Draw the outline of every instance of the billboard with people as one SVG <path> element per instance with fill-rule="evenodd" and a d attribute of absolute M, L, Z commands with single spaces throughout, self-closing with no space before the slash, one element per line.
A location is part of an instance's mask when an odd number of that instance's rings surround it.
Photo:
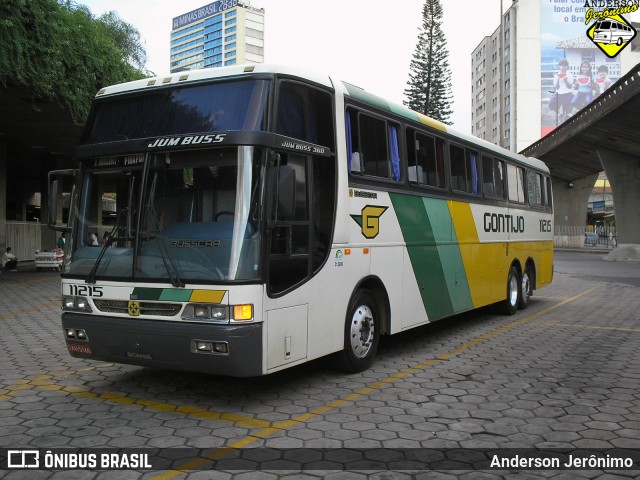
<path fill-rule="evenodd" d="M 620 55 L 610 56 L 598 43 L 598 37 L 594 37 L 595 16 L 601 17 L 604 12 L 598 12 L 584 0 L 565 0 L 561 2 L 541 2 L 540 22 L 541 30 L 541 136 L 545 136 L 574 115 L 610 87 L 621 76 Z M 617 45 L 623 48 L 626 44 Z"/>

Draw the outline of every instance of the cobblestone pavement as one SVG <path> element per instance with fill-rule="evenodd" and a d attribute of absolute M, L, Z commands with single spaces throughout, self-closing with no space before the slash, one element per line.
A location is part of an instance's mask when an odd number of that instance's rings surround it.
<path fill-rule="evenodd" d="M 21 449 L 136 448 L 186 448 L 203 449 L 208 458 L 195 455 L 173 463 L 174 470 L 73 470 L 0 470 L 0 479 L 155 479 L 188 478 L 243 479 L 428 479 L 638 478 L 640 470 L 456 470 L 408 470 L 399 463 L 396 469 L 381 469 L 379 462 L 403 449 L 433 449 L 435 454 L 453 449 L 497 449 L 544 448 L 595 449 L 626 448 L 640 454 L 640 288 L 631 285 L 580 279 L 557 273 L 553 285 L 535 293 L 530 308 L 509 318 L 485 309 L 383 339 L 374 367 L 359 375 L 338 374 L 320 360 L 270 376 L 250 379 L 232 379 L 94 362 L 70 357 L 65 348 L 60 325 L 59 277 L 56 273 L 24 271 L 0 274 L 0 448 Z M 281 461 L 272 469 L 224 470 L 224 458 L 234 458 L 239 448 L 263 447 L 256 451 L 267 460 L 270 454 L 296 453 L 313 463 L 316 449 L 334 454 L 350 466 L 347 470 L 333 470 L 331 461 L 315 463 L 317 469 L 291 470 Z M 213 460 L 222 461 L 215 471 L 210 470 Z"/>

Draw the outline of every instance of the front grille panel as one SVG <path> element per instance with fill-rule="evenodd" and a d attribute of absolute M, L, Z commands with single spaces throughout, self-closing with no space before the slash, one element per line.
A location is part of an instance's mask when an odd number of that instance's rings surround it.
<path fill-rule="evenodd" d="M 138 303 L 140 304 L 140 315 L 146 315 L 172 317 L 178 314 L 182 308 L 182 304 L 154 302 L 145 302 L 143 301 Z M 94 303 L 97 309 L 103 312 L 129 315 L 128 310 L 128 301 L 118 300 L 102 300 L 94 299 Z"/>

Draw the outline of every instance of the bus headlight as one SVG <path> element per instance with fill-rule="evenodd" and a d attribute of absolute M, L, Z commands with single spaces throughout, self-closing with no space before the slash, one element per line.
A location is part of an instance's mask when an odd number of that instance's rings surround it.
<path fill-rule="evenodd" d="M 229 309 L 226 305 L 210 304 L 188 304 L 185 308 L 182 317 L 183 320 L 196 320 L 228 323 L 229 319 Z"/>
<path fill-rule="evenodd" d="M 92 312 L 88 299 L 86 297 L 72 296 L 62 296 L 62 309 L 66 311 L 75 311 Z"/>

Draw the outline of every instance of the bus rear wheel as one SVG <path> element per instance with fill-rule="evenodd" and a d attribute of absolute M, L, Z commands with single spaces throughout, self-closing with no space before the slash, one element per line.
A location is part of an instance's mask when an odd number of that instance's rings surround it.
<path fill-rule="evenodd" d="M 514 315 L 517 311 L 519 306 L 521 294 L 520 291 L 520 276 L 516 267 L 512 266 L 509 271 L 508 279 L 506 289 L 507 298 L 500 303 L 500 310 L 507 315 Z"/>
<path fill-rule="evenodd" d="M 533 275 L 531 267 L 527 266 L 522 276 L 521 283 L 521 289 L 519 303 L 518 307 L 521 309 L 525 309 L 529 306 L 531 298 L 533 294 Z"/>
<path fill-rule="evenodd" d="M 380 316 L 377 304 L 372 294 L 367 289 L 357 291 L 350 302 L 345 324 L 344 339 L 344 349 L 335 356 L 335 366 L 341 371 L 348 373 L 356 373 L 364 371 L 370 367 L 377 351 L 380 337 Z"/>

